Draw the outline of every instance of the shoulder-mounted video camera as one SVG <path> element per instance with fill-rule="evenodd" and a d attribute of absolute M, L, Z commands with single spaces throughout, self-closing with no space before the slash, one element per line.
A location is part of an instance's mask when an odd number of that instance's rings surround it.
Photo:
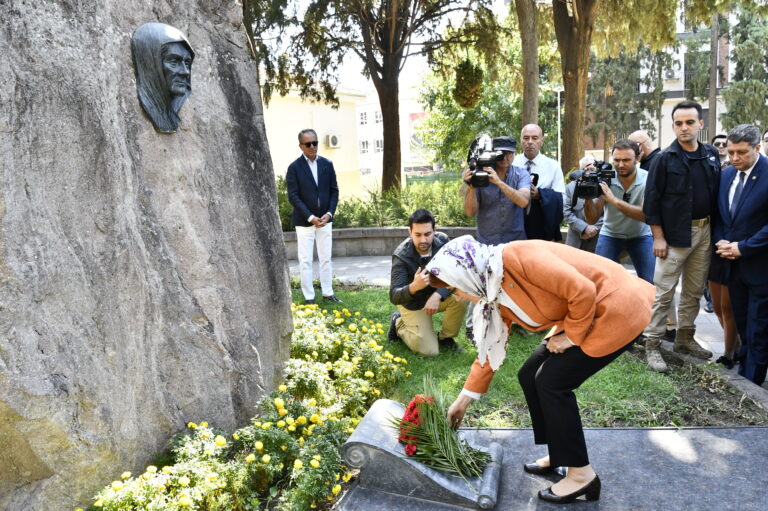
<path fill-rule="evenodd" d="M 496 151 L 493 150 L 493 140 L 489 135 L 484 134 L 477 137 L 472 143 L 468 152 L 467 161 L 469 168 L 472 172 L 469 182 L 473 187 L 485 187 L 489 185 L 489 173 L 482 169 L 485 167 L 490 167 L 495 169 L 497 162 L 501 161 L 504 157 L 504 152 L 500 150 Z"/>

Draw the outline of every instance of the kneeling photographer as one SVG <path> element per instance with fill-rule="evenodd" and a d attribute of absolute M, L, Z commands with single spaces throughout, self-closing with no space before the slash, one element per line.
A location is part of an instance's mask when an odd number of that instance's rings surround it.
<path fill-rule="evenodd" d="M 587 222 L 593 223 L 604 213 L 603 225 L 597 243 L 595 253 L 617 262 L 620 254 L 626 249 L 639 277 L 653 284 L 655 257 L 653 253 L 653 239 L 650 228 L 645 222 L 645 216 L 642 210 L 647 176 L 647 171 L 639 167 L 640 148 L 636 143 L 628 139 L 619 139 L 612 148 L 612 157 L 617 173 L 598 166 L 597 171 L 585 172 L 577 184 L 574 196 L 584 198 L 584 211 Z M 608 176 L 618 174 L 618 179 Z"/>
<path fill-rule="evenodd" d="M 512 136 L 499 137 L 492 139 L 485 134 L 474 141 L 468 155 L 468 167 L 463 174 L 466 190 L 464 209 L 467 216 L 476 216 L 477 230 L 477 240 L 483 244 L 498 245 L 513 241 L 526 239 L 524 224 L 525 209 L 530 201 L 530 192 L 531 176 L 526 170 L 512 165 L 516 150 L 516 141 Z"/>

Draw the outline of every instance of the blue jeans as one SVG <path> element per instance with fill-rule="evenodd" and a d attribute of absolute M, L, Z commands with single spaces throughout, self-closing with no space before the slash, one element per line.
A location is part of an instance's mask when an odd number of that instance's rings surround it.
<path fill-rule="evenodd" d="M 628 239 L 616 238 L 600 234 L 596 246 L 595 253 L 612 260 L 618 262 L 618 258 L 622 251 L 626 250 L 628 253 L 636 270 L 637 276 L 653 284 L 655 265 L 656 260 L 653 251 L 653 239 L 652 235 L 644 236 Z"/>

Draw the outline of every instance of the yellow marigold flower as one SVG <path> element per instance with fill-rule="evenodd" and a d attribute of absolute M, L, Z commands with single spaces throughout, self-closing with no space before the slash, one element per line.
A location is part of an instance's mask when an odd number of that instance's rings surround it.
<path fill-rule="evenodd" d="M 299 425 L 303 425 L 307 423 L 307 419 L 304 415 L 300 416 L 296 419 L 296 423 Z"/>
<path fill-rule="evenodd" d="M 260 441 L 256 441 L 254 445 L 257 450 L 259 451 L 263 450 L 264 446 L 262 442 Z"/>
<path fill-rule="evenodd" d="M 254 454 L 252 453 L 247 456 L 246 455 L 245 461 L 248 463 L 252 463 L 256 458 Z"/>
<path fill-rule="evenodd" d="M 328 501 L 332 501 L 334 499 L 333 495 L 328 495 L 327 498 Z"/>
<path fill-rule="evenodd" d="M 281 428 L 285 427 L 286 423 L 285 421 L 281 420 L 276 423 L 277 427 Z"/>
<path fill-rule="evenodd" d="M 346 369 L 344 372 L 345 375 L 351 375 L 352 371 L 351 369 Z"/>
<path fill-rule="evenodd" d="M 284 400 L 283 399 L 279 397 L 274 399 L 274 404 L 276 408 L 284 408 L 285 404 Z"/>
<path fill-rule="evenodd" d="M 284 468 L 284 464 L 281 462 L 279 465 L 279 469 L 282 470 Z"/>
<path fill-rule="evenodd" d="M 207 439 L 211 437 L 212 436 L 211 433 L 207 432 L 203 432 L 201 435 L 201 436 L 203 439 Z"/>
<path fill-rule="evenodd" d="M 208 480 L 210 481 L 214 481 L 219 477 L 215 474 L 209 474 L 208 476 Z"/>
<path fill-rule="evenodd" d="M 373 389 L 373 391 L 372 392 L 377 396 L 381 394 L 381 392 L 377 389 Z"/>
<path fill-rule="evenodd" d="M 317 460 L 314 459 L 310 461 L 310 465 L 315 468 L 319 468 L 320 464 Z"/>
<path fill-rule="evenodd" d="M 372 340 L 373 341 L 369 341 L 368 346 L 368 347 L 372 348 L 376 348 L 374 347 L 378 346 L 377 342 Z"/>
<path fill-rule="evenodd" d="M 375 323 L 376 328 L 383 328 L 383 325 L 380 323 Z"/>
<path fill-rule="evenodd" d="M 199 425 L 202 427 L 208 427 L 209 424 L 205 421 L 201 421 Z"/>
<path fill-rule="evenodd" d="M 373 378 L 375 376 L 373 372 L 371 371 L 365 371 L 364 376 L 368 378 Z"/>
<path fill-rule="evenodd" d="M 340 478 L 340 474 L 338 473 L 336 473 L 334 477 L 334 481 L 338 481 Z"/>
<path fill-rule="evenodd" d="M 319 355 L 317 351 L 313 351 L 312 353 L 312 357 L 316 359 Z"/>
<path fill-rule="evenodd" d="M 190 480 L 187 476 L 183 476 L 179 478 L 178 482 L 180 486 L 185 487 L 189 485 L 190 481 Z"/>
<path fill-rule="evenodd" d="M 411 376 L 412 373 L 410 371 L 406 371 L 405 374 L 406 377 Z"/>
<path fill-rule="evenodd" d="M 198 427 L 196 423 L 193 422 L 189 422 L 187 425 L 188 428 L 193 430 L 197 428 Z"/>
<path fill-rule="evenodd" d="M 348 482 L 351 480 L 352 476 L 352 474 L 350 473 L 346 473 L 342 478 L 342 479 L 344 482 Z"/>
<path fill-rule="evenodd" d="M 348 327 L 351 332 L 353 332 L 357 331 L 357 325 L 353 323 L 348 326 Z"/>
<path fill-rule="evenodd" d="M 267 422 L 261 425 L 263 430 L 267 430 L 271 428 L 272 424 L 271 422 Z"/>
<path fill-rule="evenodd" d="M 210 450 L 206 450 L 202 453 L 206 456 L 212 456 L 213 454 L 214 453 Z"/>
<path fill-rule="evenodd" d="M 271 460 L 271 456 L 268 454 L 266 454 L 262 456 L 262 462 L 265 463 L 269 463 Z"/>
<path fill-rule="evenodd" d="M 162 472 L 169 475 L 173 473 L 173 467 L 169 466 L 165 466 L 162 468 Z"/>
<path fill-rule="evenodd" d="M 181 497 L 180 495 L 178 502 L 179 506 L 184 507 L 188 507 L 192 505 L 192 501 L 190 497 L 186 495 L 182 495 Z"/>
<path fill-rule="evenodd" d="M 314 414 L 309 418 L 310 422 L 315 423 L 319 421 L 320 419 L 319 415 L 315 414 Z"/>
<path fill-rule="evenodd" d="M 279 391 L 282 392 L 286 392 L 288 389 L 287 385 L 281 384 L 278 388 Z"/>
<path fill-rule="evenodd" d="M 282 451 L 286 451 L 287 450 L 287 446 L 283 444 L 283 445 L 280 446 L 280 447 Z"/>
<path fill-rule="evenodd" d="M 358 311 L 357 311 L 353 314 L 356 316 L 360 316 L 360 312 Z"/>
<path fill-rule="evenodd" d="M 317 406 L 317 402 L 316 399 L 312 398 L 310 398 L 307 403 L 309 405 L 307 406 L 313 407 Z"/>
<path fill-rule="evenodd" d="M 290 432 L 294 432 L 296 429 L 297 428 L 293 425 L 289 425 L 287 429 Z"/>
<path fill-rule="evenodd" d="M 350 311 L 346 308 L 343 308 L 342 311 L 343 313 L 348 314 L 349 312 Z"/>
<path fill-rule="evenodd" d="M 310 506 L 311 509 L 313 509 L 317 508 L 316 504 L 314 503 L 313 502 Z"/>
<path fill-rule="evenodd" d="M 333 368 L 333 364 L 330 362 L 326 362 L 325 367 L 327 371 L 331 371 Z"/>
<path fill-rule="evenodd" d="M 288 411 L 284 408 L 280 408 L 282 409 L 278 410 L 278 415 L 281 417 L 288 414 Z"/>
<path fill-rule="evenodd" d="M 131 477 L 131 472 L 127 471 L 121 474 L 121 478 L 123 479 L 127 479 Z"/>
<path fill-rule="evenodd" d="M 347 429 L 346 431 L 351 434 L 352 433 L 354 432 L 354 428 L 350 428 L 352 427 L 348 428 Z"/>
<path fill-rule="evenodd" d="M 345 319 L 338 317 L 334 320 L 334 324 L 339 325 L 343 323 Z"/>
<path fill-rule="evenodd" d="M 368 328 L 365 326 L 364 326 L 361 328 L 362 332 L 366 333 L 368 332 Z"/>
<path fill-rule="evenodd" d="M 383 329 L 379 329 L 381 328 L 377 329 L 377 333 L 380 334 L 384 334 L 384 333 Z"/>
<path fill-rule="evenodd" d="M 300 459 L 296 459 L 294 462 L 294 469 L 298 470 L 302 469 L 303 465 L 303 463 Z"/>
<path fill-rule="evenodd" d="M 257 428 L 261 427 L 261 423 L 262 424 L 260 421 L 256 421 L 255 423 L 254 421 L 254 427 L 258 427 Z"/>
<path fill-rule="evenodd" d="M 300 446 L 304 446 L 303 445 L 305 441 L 304 437 L 300 437 L 298 440 Z"/>
<path fill-rule="evenodd" d="M 103 505 L 103 501 L 102 499 L 98 499 L 94 504 L 94 507 L 102 507 Z"/>
<path fill-rule="evenodd" d="M 364 386 L 365 387 L 361 387 L 360 390 L 362 393 L 366 393 L 368 390 L 368 388 Z"/>
<path fill-rule="evenodd" d="M 111 483 L 111 488 L 116 491 L 122 490 L 124 486 L 122 482 L 116 480 Z"/>
<path fill-rule="evenodd" d="M 225 438 L 223 436 L 219 435 L 217 435 L 214 441 L 217 446 L 221 447 L 226 446 L 227 442 Z"/>
<path fill-rule="evenodd" d="M 232 436 L 233 440 L 238 441 L 240 438 L 238 434 L 237 433 L 233 433 Z"/>
<path fill-rule="evenodd" d="M 287 417 L 285 420 L 286 423 L 290 425 L 293 425 L 295 421 L 292 417 Z"/>
<path fill-rule="evenodd" d="M 331 492 L 332 490 L 333 495 L 337 495 L 341 490 L 341 485 L 337 484 L 332 488 Z"/>

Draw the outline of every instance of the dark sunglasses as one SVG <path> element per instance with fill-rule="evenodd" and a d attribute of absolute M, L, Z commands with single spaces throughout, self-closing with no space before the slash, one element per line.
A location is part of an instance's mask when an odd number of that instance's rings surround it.
<path fill-rule="evenodd" d="M 726 142 L 715 142 L 714 145 L 716 147 L 726 147 Z"/>
<path fill-rule="evenodd" d="M 318 141 L 313 141 L 309 142 L 302 143 L 302 144 L 304 147 L 309 148 L 313 146 L 316 147 L 318 146 Z"/>

